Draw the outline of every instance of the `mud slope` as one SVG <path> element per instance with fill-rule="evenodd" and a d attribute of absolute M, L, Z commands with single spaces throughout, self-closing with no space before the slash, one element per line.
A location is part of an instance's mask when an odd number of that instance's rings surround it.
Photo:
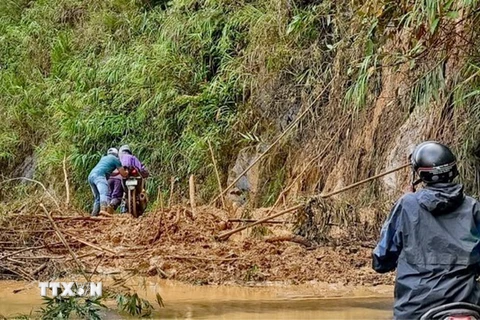
<path fill-rule="evenodd" d="M 279 281 L 290 283 L 303 283 L 311 281 L 365 285 L 392 284 L 392 275 L 377 275 L 370 268 L 370 257 L 373 241 L 361 242 L 350 239 L 308 250 L 298 244 L 290 242 L 269 243 L 262 237 L 239 235 L 223 242 L 216 241 L 213 236 L 218 234 L 218 217 L 224 213 L 214 209 L 202 208 L 194 219 L 187 209 L 179 208 L 165 212 L 156 212 L 140 219 L 118 216 L 105 218 L 71 217 L 54 217 L 55 222 L 74 253 L 88 271 L 106 274 L 135 270 L 144 275 L 153 275 L 198 284 L 246 284 L 254 282 Z M 2 222 L 1 246 L 3 252 L 10 256 L 0 260 L 0 279 L 43 279 L 49 276 L 58 276 L 70 273 L 79 268 L 55 233 L 49 220 L 43 215 L 12 215 Z M 280 234 L 288 232 L 288 227 L 277 226 L 268 230 L 270 234 Z"/>

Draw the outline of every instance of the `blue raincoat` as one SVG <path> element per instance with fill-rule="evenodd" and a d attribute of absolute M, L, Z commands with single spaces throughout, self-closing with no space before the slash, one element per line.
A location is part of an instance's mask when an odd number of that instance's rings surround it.
<path fill-rule="evenodd" d="M 480 287 L 476 280 L 480 264 L 480 203 L 463 193 L 463 186 L 455 183 L 437 183 L 428 185 L 418 192 L 406 194 L 396 203 L 382 229 L 379 242 L 373 252 L 373 269 L 381 274 L 397 269 L 394 297 L 395 295 L 394 314 L 395 319 L 418 319 L 430 308 L 453 302 L 467 302 L 480 304 Z"/>

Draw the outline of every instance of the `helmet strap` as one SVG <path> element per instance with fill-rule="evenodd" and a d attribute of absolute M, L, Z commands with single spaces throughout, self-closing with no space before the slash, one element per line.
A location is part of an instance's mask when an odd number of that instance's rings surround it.
<path fill-rule="evenodd" d="M 416 171 L 414 170 L 412 170 L 412 177 L 411 184 L 413 193 L 414 192 L 416 192 L 416 185 L 417 185 L 422 182 L 422 179 L 416 179 Z"/>

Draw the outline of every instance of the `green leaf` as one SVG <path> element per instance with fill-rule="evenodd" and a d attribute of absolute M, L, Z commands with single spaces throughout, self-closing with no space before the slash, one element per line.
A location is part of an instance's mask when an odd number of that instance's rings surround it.
<path fill-rule="evenodd" d="M 450 11 L 446 13 L 446 16 L 451 19 L 457 19 L 459 16 L 459 12 L 457 11 Z"/>
<path fill-rule="evenodd" d="M 433 34 L 436 32 L 440 19 L 438 16 L 437 18 L 435 18 L 431 24 L 430 29 L 430 33 Z"/>
<path fill-rule="evenodd" d="M 370 39 L 368 39 L 366 45 L 366 55 L 369 56 L 373 54 L 374 48 L 374 44 L 372 40 Z"/>

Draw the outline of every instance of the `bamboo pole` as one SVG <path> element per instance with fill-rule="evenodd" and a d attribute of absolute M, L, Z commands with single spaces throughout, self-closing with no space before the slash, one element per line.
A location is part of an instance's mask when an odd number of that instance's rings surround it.
<path fill-rule="evenodd" d="M 287 213 L 295 211 L 302 208 L 306 204 L 299 204 L 270 216 L 266 217 L 255 222 L 235 229 L 216 236 L 216 240 L 224 240 L 228 239 L 231 235 L 265 222 L 283 215 Z M 340 189 L 332 192 L 320 195 L 321 198 L 327 198 L 354 188 L 358 186 L 381 177 L 400 170 L 411 165 L 409 164 L 405 164 L 395 168 L 363 180 Z"/>
<path fill-rule="evenodd" d="M 70 247 L 59 229 L 57 225 L 52 218 L 49 211 L 46 208 L 43 204 L 40 204 L 41 208 L 44 210 L 46 215 L 50 221 L 58 236 L 60 240 L 64 245 L 67 249 L 76 263 L 80 269 L 81 274 L 82 274 L 87 281 L 89 281 L 89 280 L 84 271 L 84 267 L 78 259 L 77 257 Z"/>
<path fill-rule="evenodd" d="M 358 186 L 371 181 L 379 178 L 394 172 L 398 171 L 407 167 L 412 166 L 410 165 L 412 164 L 408 163 L 382 173 L 376 175 L 358 182 L 345 187 L 340 189 L 326 194 L 320 195 L 320 197 L 325 198 L 331 197 L 332 196 L 346 191 L 354 188 Z"/>
<path fill-rule="evenodd" d="M 69 184 L 67 171 L 66 166 L 66 156 L 65 154 L 63 161 L 63 167 L 64 177 L 66 192 L 66 201 L 65 203 L 67 207 L 68 208 L 70 204 L 70 189 Z"/>
<path fill-rule="evenodd" d="M 249 223 L 259 221 L 256 219 L 229 219 L 228 222 L 238 222 Z M 275 224 L 281 224 L 285 223 L 289 224 L 294 223 L 286 220 L 270 220 L 264 223 Z"/>
<path fill-rule="evenodd" d="M 195 194 L 195 188 L 194 175 L 192 174 L 189 179 L 189 189 L 190 203 L 192 210 L 193 217 L 197 216 L 196 215 L 196 211 Z"/>
<path fill-rule="evenodd" d="M 225 207 L 224 191 L 223 191 L 220 177 L 218 169 L 217 164 L 211 144 L 210 140 L 208 140 L 208 143 L 211 156 L 216 176 L 219 189 L 220 193 L 220 196 L 222 204 L 222 209 L 225 209 L 226 205 Z"/>
<path fill-rule="evenodd" d="M 93 244 L 89 242 L 78 238 L 70 233 L 66 232 L 64 232 L 65 234 L 69 236 L 73 239 L 94 249 L 103 252 L 108 252 L 115 255 L 117 254 L 116 252 L 110 249 L 98 246 Z"/>
<path fill-rule="evenodd" d="M 242 172 L 238 176 L 233 182 L 229 185 L 217 196 L 209 203 L 210 207 L 219 197 L 223 195 L 239 181 L 242 177 L 246 173 L 256 164 L 267 155 L 268 152 L 288 133 L 294 128 L 297 124 L 311 109 L 327 89 L 333 81 L 333 78 L 325 87 L 322 91 L 306 109 L 288 126 L 282 134 L 280 134 L 274 142 L 257 158 Z"/>
<path fill-rule="evenodd" d="M 170 191 L 170 193 L 168 203 L 168 208 L 171 208 L 173 196 L 175 180 L 175 178 L 173 175 L 171 178 Z"/>
<path fill-rule="evenodd" d="M 338 137 L 340 133 L 342 128 L 347 124 L 350 117 L 351 116 L 347 116 L 347 117 L 340 127 L 339 129 L 332 137 L 319 154 L 309 161 L 307 164 L 289 186 L 288 186 L 280 193 L 271 209 L 267 212 L 267 216 L 268 215 L 275 210 L 280 202 L 285 196 L 288 191 L 292 188 L 315 161 L 324 156 L 330 147 L 333 143 L 336 137 Z"/>

